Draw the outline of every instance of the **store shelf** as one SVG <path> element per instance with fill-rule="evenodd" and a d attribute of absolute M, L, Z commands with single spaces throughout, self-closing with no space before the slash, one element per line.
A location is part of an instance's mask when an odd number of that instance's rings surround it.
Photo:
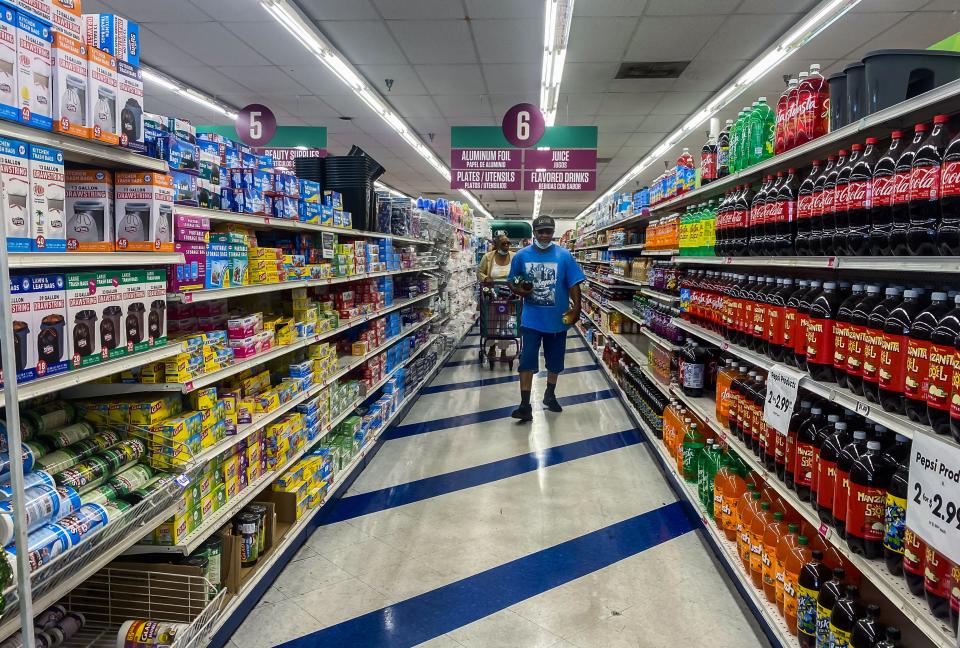
<path fill-rule="evenodd" d="M 636 224 L 650 217 L 652 213 L 647 209 L 643 209 L 639 214 L 635 214 L 626 218 L 621 219 L 615 222 L 603 225 L 585 233 L 586 235 L 598 233 L 612 228 L 623 227 Z"/>
<path fill-rule="evenodd" d="M 637 243 L 639 244 L 634 244 L 619 246 L 611 246 L 607 249 L 612 252 L 618 252 L 631 251 L 642 250 L 646 247 L 645 243 Z"/>
<path fill-rule="evenodd" d="M 652 342 L 670 353 L 675 353 L 681 350 L 681 347 L 671 343 L 650 330 L 650 329 L 644 326 L 641 330 L 641 333 L 645 336 Z"/>
<path fill-rule="evenodd" d="M 582 260 L 578 260 L 582 263 L 586 263 L 604 265 L 608 265 L 611 263 L 609 260 L 595 259 L 584 259 Z"/>
<path fill-rule="evenodd" d="M 641 255 L 646 256 L 671 256 L 680 254 L 678 249 L 652 250 L 648 249 L 644 249 L 641 253 Z"/>
<path fill-rule="evenodd" d="M 335 329 L 297 340 L 291 344 L 275 348 L 251 358 L 235 363 L 221 370 L 200 376 L 184 383 L 160 383 L 152 384 L 130 383 L 107 383 L 82 385 L 69 390 L 63 395 L 74 398 L 87 398 L 121 394 L 150 392 L 175 392 L 188 393 L 216 383 L 245 370 L 254 368 L 274 359 L 327 339 L 365 322 L 375 319 L 394 311 L 424 300 L 436 295 L 436 290 L 421 296 L 401 301 L 386 309 L 344 323 Z M 418 323 L 415 328 L 422 326 L 429 320 Z M 392 339 L 396 342 L 403 334 Z M 409 329 L 407 334 L 415 329 Z"/>
<path fill-rule="evenodd" d="M 826 256 L 807 257 L 791 256 L 769 257 L 698 257 L 674 256 L 673 262 L 680 265 L 739 266 L 752 267 L 798 268 L 916 273 L 960 273 L 960 258 L 954 257 L 872 257 Z"/>
<path fill-rule="evenodd" d="M 642 294 L 659 301 L 671 304 L 677 304 L 681 301 L 679 296 L 664 292 L 651 288 L 642 288 L 640 291 Z"/>
<path fill-rule="evenodd" d="M 119 252 L 107 253 L 80 252 L 72 253 L 57 253 L 45 252 L 23 253 L 12 253 L 8 255 L 10 269 L 49 268 L 75 268 L 91 270 L 106 267 L 133 267 L 151 265 L 168 265 L 184 263 L 184 255 L 179 253 Z"/>
<path fill-rule="evenodd" d="M 266 284 L 255 284 L 217 289 L 207 289 L 187 291 L 175 293 L 168 293 L 168 301 L 187 303 L 196 303 L 218 299 L 226 299 L 272 292 L 292 290 L 298 288 L 304 288 L 324 286 L 353 282 L 373 278 L 438 270 L 438 266 L 428 266 L 420 268 L 400 269 L 402 270 L 358 274 L 346 277 L 332 277 L 321 279 L 297 280 Z"/>
<path fill-rule="evenodd" d="M 931 120 L 934 115 L 941 113 L 950 114 L 960 110 L 960 80 L 956 80 L 870 115 L 784 153 L 770 158 L 747 169 L 714 181 L 702 188 L 688 192 L 676 198 L 651 206 L 652 213 L 667 213 L 721 194 L 731 187 L 747 182 L 756 181 L 772 170 L 785 170 L 789 167 L 800 167 L 855 142 L 862 142 L 868 136 L 889 137 L 890 131 L 899 128 L 910 127 L 915 123 Z"/>
<path fill-rule="evenodd" d="M 588 281 L 596 285 L 607 288 L 629 290 L 636 290 L 635 284 L 607 283 L 596 278 L 595 276 L 587 275 Z"/>
<path fill-rule="evenodd" d="M 56 392 L 146 364 L 163 360 L 182 351 L 182 343 L 170 343 L 164 346 L 85 368 L 73 370 L 18 385 L 18 400 L 22 401 L 39 396 Z M 5 398 L 0 392 L 0 407 L 5 407 Z"/>
<path fill-rule="evenodd" d="M 392 239 L 396 242 L 419 245 L 433 245 L 432 240 L 344 228 L 319 225 L 292 220 L 260 215 L 249 215 L 226 211 L 179 205 L 175 205 L 173 211 L 177 214 L 191 215 L 208 218 L 213 221 L 226 222 L 246 225 L 258 229 L 283 229 L 306 232 L 324 232 L 356 237 Z"/>
<path fill-rule="evenodd" d="M 868 580 L 919 629 L 937 645 L 946 648 L 955 648 L 956 644 L 952 631 L 930 614 L 925 600 L 910 593 L 903 579 L 890 574 L 882 561 L 869 560 L 851 551 L 844 540 L 837 535 L 832 527 L 823 524 L 809 503 L 803 501 L 772 472 L 768 470 L 740 440 L 726 430 L 715 417 L 715 401 L 706 397 L 695 398 L 686 395 L 675 385 L 671 392 L 705 422 L 716 436 L 722 440 L 774 489 L 784 501 L 788 504 L 819 532 L 822 537 L 831 544 Z"/>
<path fill-rule="evenodd" d="M 574 248 L 574 251 L 588 250 L 597 249 L 605 249 L 609 247 L 609 245 L 605 243 L 600 244 L 595 244 L 582 246 Z"/>
<path fill-rule="evenodd" d="M 931 428 L 914 423 L 905 416 L 886 412 L 877 404 L 868 402 L 853 393 L 834 384 L 825 383 L 814 380 L 807 375 L 800 380 L 800 387 L 859 414 L 867 419 L 880 424 L 892 431 L 912 438 L 919 435 L 931 436 L 942 442 L 956 447 L 960 446 L 948 436 L 935 434 Z M 767 371 L 775 363 L 765 356 L 731 343 L 714 333 L 679 318 L 673 318 L 673 322 L 676 326 L 701 339 L 720 347 L 723 351 L 731 353 Z"/>

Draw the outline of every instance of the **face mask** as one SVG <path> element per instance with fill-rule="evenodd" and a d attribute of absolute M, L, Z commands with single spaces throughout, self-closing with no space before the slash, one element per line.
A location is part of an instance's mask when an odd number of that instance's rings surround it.
<path fill-rule="evenodd" d="M 497 253 L 498 255 L 503 256 L 507 256 L 508 254 L 508 250 L 499 250 L 498 248 Z"/>
<path fill-rule="evenodd" d="M 550 241 L 549 240 L 546 244 L 540 242 L 540 241 L 536 239 L 535 238 L 534 243 L 538 249 L 542 250 L 546 250 L 550 248 L 554 242 Z"/>

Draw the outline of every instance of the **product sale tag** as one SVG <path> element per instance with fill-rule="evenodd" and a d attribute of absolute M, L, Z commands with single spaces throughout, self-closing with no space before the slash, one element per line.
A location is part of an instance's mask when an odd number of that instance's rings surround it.
<path fill-rule="evenodd" d="M 955 563 L 960 561 L 960 450 L 928 435 L 916 434 L 913 439 L 911 451 L 906 525 L 915 532 L 929 545 Z"/>
<path fill-rule="evenodd" d="M 779 433 L 786 435 L 797 397 L 800 380 L 805 375 L 793 369 L 779 364 L 774 364 L 769 371 L 767 379 L 767 394 L 764 409 L 764 421 Z"/>

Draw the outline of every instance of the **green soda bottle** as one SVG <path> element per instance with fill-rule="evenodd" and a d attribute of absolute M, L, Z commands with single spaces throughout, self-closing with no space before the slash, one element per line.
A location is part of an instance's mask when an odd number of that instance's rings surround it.
<path fill-rule="evenodd" d="M 683 479 L 688 483 L 696 483 L 699 457 L 703 450 L 704 446 L 704 438 L 697 428 L 696 424 L 692 422 L 683 440 L 682 447 L 682 467 Z"/>
<path fill-rule="evenodd" d="M 716 234 L 717 199 L 711 199 L 708 203 L 706 212 L 707 216 L 706 232 L 707 238 L 704 256 L 715 256 Z"/>
<path fill-rule="evenodd" d="M 707 510 L 707 486 L 709 470 L 709 466 L 713 461 L 713 438 L 707 439 L 703 450 L 698 457 L 697 466 L 697 493 L 702 507 Z"/>
<path fill-rule="evenodd" d="M 759 163 L 773 155 L 774 147 L 775 112 L 766 104 L 766 97 L 760 97 L 754 106 L 748 119 L 749 129 L 749 159 L 748 166 Z"/>

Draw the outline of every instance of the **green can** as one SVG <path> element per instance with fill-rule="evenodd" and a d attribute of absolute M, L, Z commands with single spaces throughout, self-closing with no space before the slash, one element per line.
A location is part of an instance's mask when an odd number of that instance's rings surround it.
<path fill-rule="evenodd" d="M 221 573 L 222 539 L 218 536 L 214 536 L 209 539 L 197 550 L 196 554 L 205 556 L 208 561 L 208 571 L 206 576 L 211 586 L 210 599 L 222 588 Z"/>
<path fill-rule="evenodd" d="M 114 488 L 108 484 L 104 484 L 96 488 L 92 489 L 81 495 L 80 499 L 82 504 L 87 504 L 94 503 L 103 506 L 117 499 L 118 494 Z"/>
<path fill-rule="evenodd" d="M 93 436 L 95 432 L 94 426 L 84 420 L 71 425 L 40 433 L 37 437 L 55 449 L 60 449 Z"/>
<path fill-rule="evenodd" d="M 114 488 L 119 496 L 125 496 L 136 490 L 145 486 L 153 477 L 153 470 L 148 466 L 138 463 L 131 468 L 116 475 L 109 480 L 108 484 Z"/>

